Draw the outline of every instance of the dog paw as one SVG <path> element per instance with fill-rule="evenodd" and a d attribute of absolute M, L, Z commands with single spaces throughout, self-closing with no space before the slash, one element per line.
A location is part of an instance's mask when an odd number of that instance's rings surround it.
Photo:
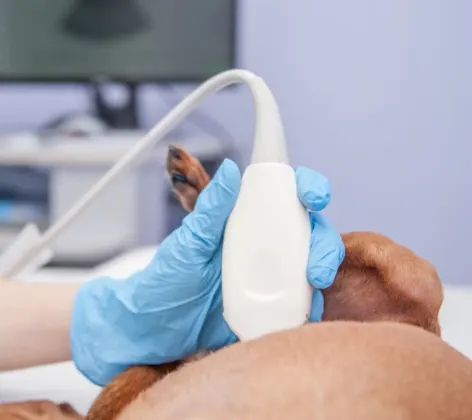
<path fill-rule="evenodd" d="M 181 148 L 170 144 L 168 149 L 167 160 L 167 170 L 172 186 L 172 188 L 184 209 L 190 212 L 194 208 L 198 195 L 210 181 L 210 177 L 200 162 Z"/>

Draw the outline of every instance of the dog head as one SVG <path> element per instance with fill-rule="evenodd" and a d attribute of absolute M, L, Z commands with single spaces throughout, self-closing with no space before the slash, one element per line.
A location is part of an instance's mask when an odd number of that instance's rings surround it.
<path fill-rule="evenodd" d="M 353 232 L 341 235 L 346 248 L 346 256 L 340 267 L 333 285 L 324 291 L 325 307 L 323 318 L 324 321 L 343 320 L 368 321 L 396 321 L 415 325 L 440 336 L 440 328 L 438 318 L 443 299 L 443 290 L 441 282 L 435 269 L 429 262 L 416 255 L 410 250 L 379 234 L 370 232 Z"/>

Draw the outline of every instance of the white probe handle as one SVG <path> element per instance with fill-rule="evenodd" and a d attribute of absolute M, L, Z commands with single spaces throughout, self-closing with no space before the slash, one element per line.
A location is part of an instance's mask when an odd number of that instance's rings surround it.
<path fill-rule="evenodd" d="M 224 317 L 233 332 L 242 340 L 250 340 L 266 334 L 302 325 L 307 319 L 311 305 L 312 290 L 307 280 L 306 272 L 309 250 L 311 227 L 308 213 L 297 197 L 295 171 L 288 165 L 280 163 L 259 163 L 248 166 L 243 175 L 240 192 L 235 206 L 228 220 L 224 237 L 222 263 L 222 285 Z"/>

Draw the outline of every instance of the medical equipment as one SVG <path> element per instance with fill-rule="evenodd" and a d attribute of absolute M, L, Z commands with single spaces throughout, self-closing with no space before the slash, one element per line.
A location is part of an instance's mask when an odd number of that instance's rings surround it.
<path fill-rule="evenodd" d="M 253 338 L 263 334 L 300 325 L 306 321 L 309 314 L 312 294 L 306 276 L 311 228 L 308 213 L 297 197 L 295 173 L 288 163 L 284 132 L 277 104 L 269 88 L 261 78 L 245 70 L 229 70 L 212 77 L 191 93 L 173 109 L 109 170 L 101 180 L 77 202 L 75 206 L 42 235 L 30 227 L 10 249 L 11 259 L 2 258 L 1 275 L 8 277 L 16 276 L 33 262 L 35 269 L 46 262 L 48 249 L 53 240 L 65 230 L 105 188 L 134 163 L 199 104 L 205 97 L 231 84 L 246 83 L 251 90 L 255 102 L 256 114 L 254 143 L 251 163 L 243 175 L 240 193 L 226 227 L 223 246 L 222 279 L 224 316 L 232 330 L 243 340 Z"/>
<path fill-rule="evenodd" d="M 176 139 L 169 136 L 162 141 L 136 165 L 102 194 L 51 244 L 54 254 L 50 263 L 57 266 L 92 267 L 131 249 L 160 242 L 181 224 L 186 214 L 172 190 L 165 174 L 165 167 L 168 144 L 172 143 L 184 148 L 203 164 L 211 176 L 225 158 L 234 156 L 234 144 L 217 135 L 181 136 L 175 133 Z M 27 223 L 33 222 L 43 232 L 70 209 L 82 195 L 94 185 L 146 132 L 136 130 L 107 130 L 104 134 L 78 137 L 58 132 L 46 132 L 16 133 L 0 137 L 0 250 L 5 249 Z M 36 137 L 37 144 L 25 144 L 29 137 Z"/>
<path fill-rule="evenodd" d="M 64 1 L 36 0 L 32 2 L 19 2 L 15 0 L 2 0 L 0 4 L 0 26 L 2 30 L 0 48 L 0 81 L 11 83 L 68 83 L 83 85 L 90 93 L 90 105 L 95 116 L 111 128 L 118 129 L 138 129 L 143 127 L 139 110 L 142 90 L 147 85 L 157 83 L 161 85 L 188 83 L 201 83 L 214 74 L 234 67 L 236 58 L 237 0 L 164 1 L 142 0 L 138 2 L 131 0 L 106 0 L 94 1 L 72 0 Z M 42 18 L 36 18 L 40 10 Z"/>

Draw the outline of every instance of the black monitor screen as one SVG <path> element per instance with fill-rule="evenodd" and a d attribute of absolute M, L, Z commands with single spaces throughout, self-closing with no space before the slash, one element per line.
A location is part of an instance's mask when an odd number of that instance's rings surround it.
<path fill-rule="evenodd" d="M 0 0 L 0 79 L 26 81 L 78 81 L 102 78 L 123 81 L 200 81 L 234 66 L 235 0 Z"/>

